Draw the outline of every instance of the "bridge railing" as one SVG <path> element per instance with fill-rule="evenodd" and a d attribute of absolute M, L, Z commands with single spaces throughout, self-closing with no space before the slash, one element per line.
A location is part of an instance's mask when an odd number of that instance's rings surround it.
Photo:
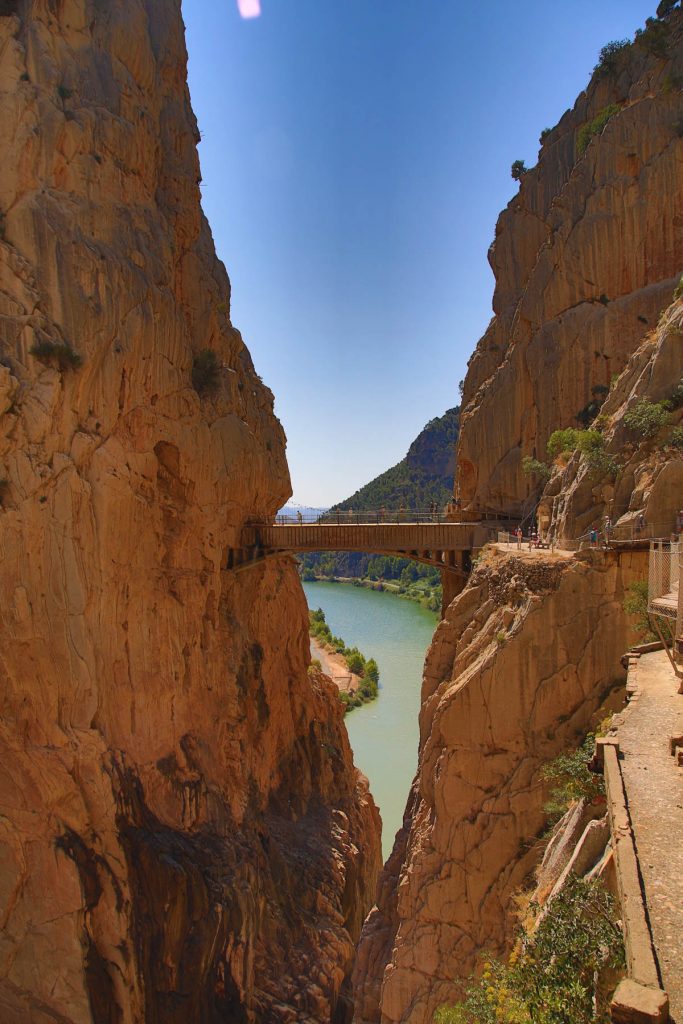
<path fill-rule="evenodd" d="M 391 510 L 382 508 L 375 510 L 343 510 L 312 514 L 308 513 L 280 514 L 271 519 L 251 520 L 247 525 L 251 526 L 310 525 L 379 524 L 413 524 L 458 522 L 458 511 L 449 514 L 443 510 L 417 509 L 407 509 Z M 508 522 L 508 517 L 491 512 L 477 513 L 481 520 L 493 522 Z M 464 524 L 469 521 L 463 519 Z"/>

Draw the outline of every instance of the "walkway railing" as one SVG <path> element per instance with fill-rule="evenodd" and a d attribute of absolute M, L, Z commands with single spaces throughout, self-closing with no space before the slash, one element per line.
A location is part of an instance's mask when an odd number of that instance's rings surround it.
<path fill-rule="evenodd" d="M 468 518 L 459 519 L 459 510 L 448 513 L 441 509 L 389 509 L 382 508 L 374 510 L 349 510 L 329 511 L 317 514 L 279 514 L 271 520 L 253 520 L 246 524 L 250 526 L 263 525 L 289 526 L 294 525 L 342 525 L 346 523 L 353 524 L 408 524 L 466 522 L 485 522 L 511 523 L 510 517 L 501 513 L 483 512 L 471 513 L 467 513 Z"/>
<path fill-rule="evenodd" d="M 650 548 L 648 592 L 648 613 L 676 620 L 678 616 L 678 594 L 680 583 L 680 566 L 681 546 L 678 542 L 652 541 Z"/>

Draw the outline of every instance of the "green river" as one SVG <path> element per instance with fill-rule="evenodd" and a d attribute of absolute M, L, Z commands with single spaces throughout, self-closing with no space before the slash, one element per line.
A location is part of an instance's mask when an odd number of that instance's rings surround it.
<path fill-rule="evenodd" d="M 356 765 L 369 778 L 371 792 L 380 809 L 383 822 L 383 851 L 385 860 L 391 851 L 395 834 L 401 825 L 405 804 L 416 767 L 419 734 L 418 719 L 422 673 L 424 658 L 438 620 L 437 615 L 407 599 L 346 584 L 311 582 L 303 585 L 310 609 L 322 608 L 332 632 L 343 638 L 348 646 L 357 646 L 364 656 L 376 658 L 380 673 L 380 692 L 377 700 L 350 712 L 345 718 Z"/>

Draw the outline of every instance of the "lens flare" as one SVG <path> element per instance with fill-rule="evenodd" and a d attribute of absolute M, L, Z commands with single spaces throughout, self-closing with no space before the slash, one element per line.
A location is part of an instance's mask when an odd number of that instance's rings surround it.
<path fill-rule="evenodd" d="M 259 17 L 261 13 L 261 9 L 260 0 L 237 0 L 239 12 L 242 18 L 247 19 Z"/>

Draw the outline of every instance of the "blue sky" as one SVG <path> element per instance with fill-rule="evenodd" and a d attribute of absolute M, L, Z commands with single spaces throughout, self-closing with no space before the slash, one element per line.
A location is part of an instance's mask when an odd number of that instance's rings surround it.
<path fill-rule="evenodd" d="M 203 205 L 232 282 L 232 321 L 241 331 L 262 377 L 275 393 L 276 409 L 288 435 L 288 455 L 295 501 L 323 506 L 342 499 L 401 458 L 426 421 L 455 405 L 468 358 L 490 319 L 493 279 L 486 257 L 498 214 L 517 190 L 509 171 L 513 159 L 536 163 L 540 130 L 554 125 L 587 83 L 602 44 L 629 36 L 654 12 L 656 0 L 593 0 L 462 3 L 458 0 L 261 0 L 261 17 L 241 20 L 234 0 L 182 0 L 189 54 L 190 90 L 202 137 Z"/>

